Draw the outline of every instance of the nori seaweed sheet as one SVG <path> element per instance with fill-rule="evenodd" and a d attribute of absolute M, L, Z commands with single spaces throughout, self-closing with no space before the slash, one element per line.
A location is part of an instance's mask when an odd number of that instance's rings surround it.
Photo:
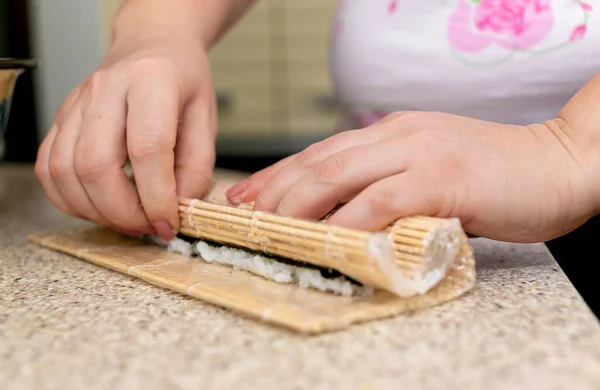
<path fill-rule="evenodd" d="M 225 245 L 242 250 L 248 253 L 255 255 L 257 254 L 271 259 L 275 261 L 294 266 L 318 270 L 324 278 L 331 278 L 344 277 L 353 284 L 361 286 L 363 284 L 333 269 L 321 267 L 320 266 L 279 256 L 268 253 L 265 253 L 253 251 L 246 248 L 226 243 L 219 242 L 211 240 L 202 239 L 200 240 L 210 243 L 220 245 Z M 190 237 L 180 233 L 176 237 L 191 244 L 201 239 L 199 239 L 195 237 Z"/>

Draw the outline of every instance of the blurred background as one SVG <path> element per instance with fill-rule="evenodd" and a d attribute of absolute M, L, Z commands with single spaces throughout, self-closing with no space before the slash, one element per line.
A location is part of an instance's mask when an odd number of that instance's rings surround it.
<path fill-rule="evenodd" d="M 219 166 L 254 171 L 332 134 L 338 122 L 337 105 L 329 83 L 328 40 L 330 20 L 336 0 L 262 0 L 256 4 L 238 25 L 224 39 L 210 55 L 215 80 L 219 111 L 219 132 L 217 148 Z M 0 57 L 32 57 L 40 61 L 37 70 L 20 77 L 15 92 L 12 111 L 6 133 L 7 152 L 4 161 L 34 161 L 37 144 L 44 136 L 51 124 L 55 113 L 68 93 L 99 64 L 108 46 L 112 20 L 122 0 L 39 0 L 17 1 L 4 0 L 0 6 Z"/>

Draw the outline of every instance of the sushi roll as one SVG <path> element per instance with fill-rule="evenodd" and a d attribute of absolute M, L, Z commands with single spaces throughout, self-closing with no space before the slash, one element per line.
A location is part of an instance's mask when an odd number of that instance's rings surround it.
<path fill-rule="evenodd" d="M 262 253 L 256 253 L 245 249 L 202 240 L 180 234 L 168 243 L 154 236 L 148 236 L 149 240 L 156 244 L 166 247 L 168 251 L 198 258 L 209 263 L 215 263 L 231 267 L 237 270 L 242 270 L 278 283 L 293 284 L 303 288 L 316 290 L 346 297 L 368 295 L 372 293 L 373 289 L 358 282 L 334 270 L 285 258 L 267 255 Z"/>

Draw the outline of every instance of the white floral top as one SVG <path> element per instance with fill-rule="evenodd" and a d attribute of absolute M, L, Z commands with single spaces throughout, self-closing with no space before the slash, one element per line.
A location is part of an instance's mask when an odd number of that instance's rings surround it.
<path fill-rule="evenodd" d="M 529 124 L 553 118 L 570 97 L 600 70 L 600 24 L 597 0 L 582 1 L 576 0 L 339 0 L 332 33 L 332 76 L 337 93 L 347 111 L 345 128 L 364 127 L 392 111 L 411 110 L 441 111 L 504 123 Z"/>

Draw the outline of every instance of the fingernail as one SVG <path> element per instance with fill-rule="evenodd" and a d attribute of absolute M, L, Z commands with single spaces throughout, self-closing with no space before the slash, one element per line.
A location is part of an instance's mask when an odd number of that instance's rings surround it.
<path fill-rule="evenodd" d="M 240 199 L 241 195 L 247 187 L 248 185 L 248 180 L 246 179 L 236 184 L 227 191 L 226 194 L 227 198 L 233 203 L 236 204 L 240 202 Z"/>
<path fill-rule="evenodd" d="M 162 239 L 166 241 L 170 241 L 175 237 L 175 233 L 173 228 L 168 222 L 164 221 L 158 221 L 153 223 L 153 226 L 156 232 Z"/>

